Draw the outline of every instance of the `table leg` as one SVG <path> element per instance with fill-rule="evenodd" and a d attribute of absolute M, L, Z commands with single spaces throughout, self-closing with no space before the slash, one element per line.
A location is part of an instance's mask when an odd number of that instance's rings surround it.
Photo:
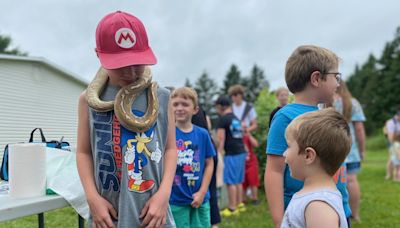
<path fill-rule="evenodd" d="M 78 213 L 78 227 L 80 228 L 84 228 L 85 226 L 85 221 Z"/>
<path fill-rule="evenodd" d="M 40 228 L 44 228 L 45 226 L 44 219 L 44 215 L 45 214 L 41 213 L 39 214 L 38 215 L 38 227 Z"/>

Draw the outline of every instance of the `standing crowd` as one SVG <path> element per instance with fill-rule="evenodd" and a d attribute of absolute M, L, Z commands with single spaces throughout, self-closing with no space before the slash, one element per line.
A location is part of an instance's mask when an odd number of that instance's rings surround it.
<path fill-rule="evenodd" d="M 79 111 L 77 161 L 78 169 L 91 212 L 89 223 L 91 227 L 218 227 L 222 217 L 228 219 L 246 211 L 246 204 L 259 205 L 259 162 L 255 150 L 260 144 L 253 134 L 258 127 L 256 108 L 244 100 L 245 92 L 241 84 L 230 87 L 227 95 L 221 95 L 215 101 L 215 109 L 219 116 L 215 126 L 211 126 L 211 121 L 200 105 L 195 90 L 185 87 L 168 90 L 153 83 L 150 66 L 156 64 L 157 60 L 149 45 L 145 28 L 139 19 L 128 13 L 118 11 L 105 16 L 100 22 L 96 31 L 96 51 L 101 64 L 101 71 L 109 76 L 97 97 L 99 103 L 111 104 L 111 109 L 101 109 L 87 98 L 87 91 L 83 92 L 79 100 Z M 279 105 L 272 112 L 269 121 L 269 129 L 261 129 L 267 136 L 265 177 L 264 182 L 265 192 L 274 227 L 350 227 L 352 221 L 361 222 L 359 208 L 361 192 L 357 178 L 365 152 L 365 133 L 363 123 L 366 119 L 360 104 L 351 94 L 342 80 L 339 70 L 339 58 L 332 50 L 312 45 L 304 45 L 295 49 L 286 62 L 285 71 L 286 86 L 275 90 Z M 386 124 L 384 130 L 388 137 L 391 154 L 388 164 L 387 178 L 400 181 L 400 109 Z M 217 193 L 218 168 L 223 164 L 222 179 L 228 194 L 228 205 L 219 209 Z M 126 116 L 129 121 L 121 121 L 119 111 L 126 108 L 123 101 L 124 94 L 132 95 Z M 289 103 L 289 93 L 293 94 L 294 101 Z M 143 125 L 140 131 L 131 126 Z"/>

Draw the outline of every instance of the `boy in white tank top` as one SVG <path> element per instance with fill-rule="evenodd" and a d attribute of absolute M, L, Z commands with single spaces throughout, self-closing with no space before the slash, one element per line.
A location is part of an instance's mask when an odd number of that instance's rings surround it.
<path fill-rule="evenodd" d="M 342 164 L 350 150 L 351 144 L 351 138 L 348 125 L 341 115 L 332 109 L 326 109 L 307 113 L 300 116 L 290 123 L 286 130 L 285 136 L 287 141 L 288 147 L 284 153 L 285 161 L 289 166 L 292 177 L 299 180 L 304 181 L 304 187 L 298 192 L 294 194 L 285 213 L 281 227 L 334 227 L 347 228 L 348 226 L 342 203 L 342 199 L 340 194 L 332 177 Z"/>

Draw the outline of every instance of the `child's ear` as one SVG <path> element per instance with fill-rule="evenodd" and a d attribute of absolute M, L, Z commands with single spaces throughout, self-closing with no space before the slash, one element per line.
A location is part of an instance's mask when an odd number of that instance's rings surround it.
<path fill-rule="evenodd" d="M 321 79 L 321 72 L 319 71 L 313 71 L 311 75 L 310 76 L 310 81 L 311 85 L 315 86 L 313 87 L 318 87 L 319 85 L 319 83 Z"/>
<path fill-rule="evenodd" d="M 193 112 L 194 115 L 197 114 L 200 109 L 199 106 L 195 106 L 194 109 L 194 114 Z"/>
<path fill-rule="evenodd" d="M 305 154 L 306 164 L 309 165 L 313 163 L 316 159 L 317 155 L 315 150 L 311 147 L 307 147 L 305 150 Z"/>

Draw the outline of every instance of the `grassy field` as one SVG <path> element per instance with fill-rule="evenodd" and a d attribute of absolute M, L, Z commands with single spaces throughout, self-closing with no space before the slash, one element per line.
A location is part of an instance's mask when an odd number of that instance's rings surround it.
<path fill-rule="evenodd" d="M 382 149 L 384 146 L 384 141 L 380 138 L 373 138 L 368 140 L 367 147 L 368 149 L 366 158 L 363 164 L 362 170 L 359 176 L 359 180 L 361 184 L 362 192 L 361 213 L 362 223 L 353 223 L 351 227 L 383 227 L 387 228 L 392 227 L 400 227 L 400 183 L 384 180 L 385 172 L 385 167 L 387 156 L 387 149 Z M 247 211 L 234 218 L 224 219 L 220 227 L 224 228 L 233 227 L 244 227 L 248 228 L 255 227 L 273 227 L 263 194 L 262 197 L 262 203 L 257 206 L 249 206 Z M 55 227 L 59 228 L 68 227 L 77 227 L 77 217 L 74 211 L 70 208 L 66 208 L 45 213 L 46 223 L 46 227 Z M 4 223 L 0 223 L 0 227 L 4 228 L 19 227 L 27 228 L 32 227 L 37 227 L 37 216 L 31 216 Z"/>
<path fill-rule="evenodd" d="M 368 152 L 361 172 L 359 176 L 359 180 L 361 184 L 362 192 L 361 213 L 362 223 L 353 223 L 351 227 L 364 227 L 368 228 L 373 227 L 383 227 L 387 228 L 392 227 L 400 227 L 400 183 L 384 180 L 387 154 L 387 150 L 377 150 L 372 152 Z M 244 227 L 248 228 L 253 227 L 273 227 L 271 217 L 267 209 L 267 205 L 264 199 L 263 203 L 257 206 L 248 206 L 248 210 L 235 218 L 224 219 L 221 225 L 222 228 L 235 227 Z"/>

